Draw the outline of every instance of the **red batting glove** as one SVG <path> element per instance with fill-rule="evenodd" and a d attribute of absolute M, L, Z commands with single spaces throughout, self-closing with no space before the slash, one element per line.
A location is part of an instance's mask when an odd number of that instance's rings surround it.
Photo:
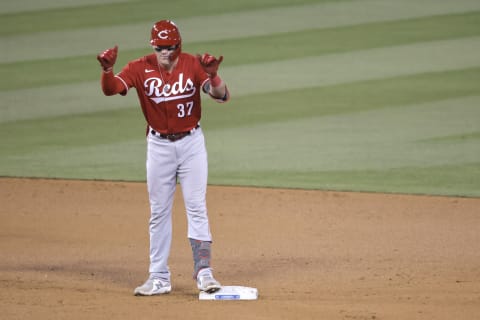
<path fill-rule="evenodd" d="M 111 48 L 106 50 L 97 56 L 97 59 L 100 63 L 102 67 L 105 72 L 108 72 L 112 70 L 117 58 L 118 48 L 118 46 L 113 47 L 115 48 Z"/>
<path fill-rule="evenodd" d="M 218 68 L 223 59 L 223 56 L 220 56 L 218 59 L 211 55 L 207 53 L 205 53 L 202 55 L 197 54 L 197 58 L 199 61 L 203 69 L 208 75 L 211 79 L 215 78 L 217 75 Z"/>

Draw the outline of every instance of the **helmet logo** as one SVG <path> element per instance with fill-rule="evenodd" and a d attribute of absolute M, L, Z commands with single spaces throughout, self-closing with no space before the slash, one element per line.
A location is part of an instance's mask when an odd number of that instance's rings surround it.
<path fill-rule="evenodd" d="M 158 33 L 158 37 L 161 39 L 167 39 L 168 37 L 168 32 L 167 30 L 163 30 Z"/>

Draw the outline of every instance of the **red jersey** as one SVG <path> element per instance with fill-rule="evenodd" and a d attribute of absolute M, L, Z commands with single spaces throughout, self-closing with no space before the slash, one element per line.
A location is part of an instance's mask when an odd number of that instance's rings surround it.
<path fill-rule="evenodd" d="M 201 117 L 201 105 L 200 92 L 209 77 L 202 68 L 196 57 L 187 53 L 181 53 L 173 70 L 169 73 L 160 67 L 155 54 L 148 55 L 130 62 L 115 76 L 124 83 L 126 90 L 121 94 L 126 94 L 129 88 L 135 87 L 144 116 L 149 126 L 158 132 L 163 134 L 189 131 L 197 126 Z"/>

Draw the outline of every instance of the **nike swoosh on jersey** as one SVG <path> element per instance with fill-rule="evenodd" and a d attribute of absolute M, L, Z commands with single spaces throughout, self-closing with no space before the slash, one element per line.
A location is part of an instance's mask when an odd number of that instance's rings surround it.
<path fill-rule="evenodd" d="M 154 71 L 156 70 L 150 69 L 145 69 L 145 73 L 155 72 Z"/>

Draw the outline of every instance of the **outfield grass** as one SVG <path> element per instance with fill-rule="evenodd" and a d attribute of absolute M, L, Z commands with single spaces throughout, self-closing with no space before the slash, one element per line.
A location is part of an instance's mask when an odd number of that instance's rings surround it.
<path fill-rule="evenodd" d="M 202 5 L 186 0 L 163 5 L 161 12 L 176 19 L 185 35 L 184 50 L 194 53 L 206 51 L 226 57 L 220 72 L 230 86 L 232 100 L 224 106 L 205 99 L 202 123 L 207 139 L 210 169 L 210 183 L 215 184 L 473 196 L 480 196 L 480 18 L 480 2 L 471 0 L 443 1 L 346 0 L 342 1 L 203 1 Z M 152 8 L 161 6 L 153 1 L 90 0 L 81 4 L 66 1 L 64 8 L 54 1 L 23 1 L 14 7 L 10 1 L 0 4 L 0 42 L 2 49 L 0 57 L 0 175 L 84 179 L 145 180 L 145 124 L 133 91 L 126 97 L 103 97 L 99 87 L 99 67 L 94 55 L 119 40 L 121 49 L 117 69 L 131 59 L 149 53 L 145 44 L 151 22 L 160 19 Z M 106 7 L 114 9 L 103 15 Z M 181 4 L 186 10 L 176 11 Z M 24 46 L 30 40 L 33 47 Z"/>
<path fill-rule="evenodd" d="M 206 47 L 213 52 L 223 54 L 226 58 L 225 65 L 233 66 L 283 60 L 377 48 L 433 41 L 479 36 L 480 11 L 461 14 L 444 15 L 406 20 L 377 23 L 369 23 L 356 26 L 309 30 L 236 39 L 228 39 L 220 41 L 210 41 L 199 43 L 185 43 L 184 48 L 190 52 L 202 52 Z M 91 80 L 97 80 L 99 74 L 92 69 L 96 66 L 96 60 L 92 60 L 92 55 L 86 55 L 65 58 L 33 60 L 0 64 L 0 73 L 9 74 L 8 78 L 0 79 L 0 90 L 8 90 L 18 88 L 30 88 Z M 128 60 L 148 53 L 148 48 L 120 51 L 119 64 L 125 64 Z M 50 72 L 53 68 L 61 70 L 70 70 L 70 72 Z M 255 47 L 254 51 L 248 50 Z"/>

